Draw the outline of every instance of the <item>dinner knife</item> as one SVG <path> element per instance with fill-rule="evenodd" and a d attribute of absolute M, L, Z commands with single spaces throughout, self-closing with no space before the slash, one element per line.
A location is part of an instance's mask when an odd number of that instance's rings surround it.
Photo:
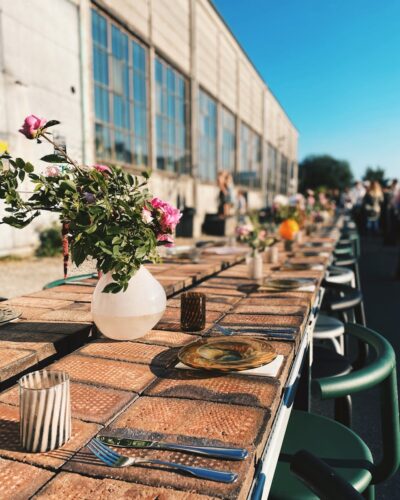
<path fill-rule="evenodd" d="M 169 443 L 158 441 L 132 439 L 128 438 L 120 438 L 113 436 L 102 435 L 97 438 L 106 444 L 118 447 L 131 448 L 148 448 L 181 451 L 188 452 L 210 457 L 234 460 L 244 460 L 248 455 L 247 450 L 239 448 L 221 447 L 196 446 L 173 443 Z"/>

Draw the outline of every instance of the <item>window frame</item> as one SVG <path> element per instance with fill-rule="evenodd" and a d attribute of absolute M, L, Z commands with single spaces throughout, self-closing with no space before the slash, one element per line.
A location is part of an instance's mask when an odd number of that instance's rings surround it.
<path fill-rule="evenodd" d="M 209 92 L 201 86 L 199 84 L 198 89 L 197 111 L 198 113 L 197 128 L 197 136 L 198 142 L 197 146 L 198 158 L 197 164 L 198 162 L 197 176 L 200 181 L 205 184 L 215 184 L 217 180 L 219 167 L 219 150 L 218 152 L 219 144 L 219 101 Z M 201 140 L 204 135 L 200 133 L 202 129 L 200 120 L 202 116 L 201 109 L 201 96 L 202 94 L 215 105 L 215 149 L 214 153 L 215 165 L 215 176 L 212 178 L 208 177 L 203 177 L 200 165 L 201 163 Z M 207 169 L 207 175 L 209 172 Z"/>
<path fill-rule="evenodd" d="M 191 158 L 191 111 L 190 78 L 166 58 L 163 54 L 156 50 L 153 61 L 154 67 L 154 93 L 155 97 L 154 106 L 154 149 L 155 157 L 154 164 L 157 171 L 165 175 L 173 176 L 186 175 L 191 175 L 192 171 Z M 158 146 L 159 142 L 157 129 L 159 116 L 164 120 L 170 121 L 170 117 L 168 114 L 168 100 L 169 96 L 168 89 L 168 69 L 172 70 L 175 75 L 175 91 L 174 95 L 177 96 L 178 81 L 176 78 L 176 74 L 183 80 L 184 86 L 184 97 L 183 101 L 184 109 L 184 145 L 183 149 L 184 153 L 183 168 L 174 166 L 173 171 L 166 168 L 160 168 L 158 162 Z M 166 75 L 162 83 L 162 91 L 166 93 L 166 113 L 158 113 L 158 95 L 157 62 L 161 63 L 163 75 Z M 175 153 L 177 149 L 177 130 L 178 124 L 175 118 Z M 170 143 L 168 141 L 161 143 L 165 146 L 170 147 Z M 175 117 L 177 112 L 177 103 L 175 100 Z M 166 164 L 168 167 L 168 158 Z"/>
<path fill-rule="evenodd" d="M 96 161 L 117 165 L 136 170 L 143 170 L 151 167 L 151 157 L 150 110 L 150 67 L 149 47 L 144 43 L 113 16 L 93 4 L 91 4 L 91 52 L 92 56 L 91 75 L 91 82 L 94 123 L 94 157 Z M 129 128 L 115 126 L 114 101 L 115 90 L 113 86 L 113 69 L 114 59 L 112 40 L 112 34 L 113 26 L 127 37 L 127 63 L 129 95 L 126 99 L 129 103 Z M 107 65 L 108 85 L 103 84 L 95 80 L 95 65 L 94 56 L 95 48 L 98 44 L 93 35 L 93 18 L 94 14 L 106 20 L 106 33 L 107 47 L 102 46 L 107 56 Z M 144 78 L 144 85 L 145 97 L 143 109 L 145 120 L 144 130 L 146 135 L 142 136 L 136 133 L 135 116 L 135 109 L 138 102 L 135 98 L 135 76 L 138 71 L 135 67 L 134 54 L 134 44 L 140 47 L 144 54 L 144 68 L 140 72 Z M 96 87 L 100 88 L 107 93 L 109 121 L 105 121 L 96 115 Z M 118 159 L 116 153 L 115 132 L 125 134 L 129 139 L 129 147 L 130 161 Z M 97 145 L 97 126 L 102 126 L 104 130 L 108 130 L 110 156 L 103 156 L 98 154 Z M 145 161 L 140 163 L 135 162 L 136 148 L 136 141 L 138 137 L 145 141 L 146 147 L 144 153 Z"/>

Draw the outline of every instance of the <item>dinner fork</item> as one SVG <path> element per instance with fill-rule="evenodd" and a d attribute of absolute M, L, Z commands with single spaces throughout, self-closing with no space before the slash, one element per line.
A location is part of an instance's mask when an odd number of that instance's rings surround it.
<path fill-rule="evenodd" d="M 198 478 L 221 482 L 230 483 L 236 481 L 237 477 L 236 473 L 222 471 L 205 468 L 190 466 L 178 463 L 144 457 L 137 458 L 124 456 L 116 452 L 96 438 L 94 438 L 87 445 L 91 452 L 104 463 L 108 466 L 120 468 L 138 464 L 145 464 L 162 465 L 186 472 Z"/>

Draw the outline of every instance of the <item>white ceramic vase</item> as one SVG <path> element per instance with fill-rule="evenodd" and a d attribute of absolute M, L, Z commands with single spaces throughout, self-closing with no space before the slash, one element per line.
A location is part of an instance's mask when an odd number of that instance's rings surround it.
<path fill-rule="evenodd" d="M 249 257 L 247 262 L 248 270 L 248 275 L 249 279 L 256 280 L 261 280 L 263 277 L 263 260 L 262 255 L 258 252 L 256 252 Z"/>
<path fill-rule="evenodd" d="M 103 293 L 104 286 L 113 281 L 111 272 L 102 276 L 99 280 L 94 291 L 91 309 L 93 320 L 100 332 L 106 337 L 117 340 L 133 340 L 141 337 L 154 327 L 161 318 L 166 308 L 166 294 L 162 286 L 145 267 L 141 266 L 131 279 L 127 290 L 116 293 Z"/>

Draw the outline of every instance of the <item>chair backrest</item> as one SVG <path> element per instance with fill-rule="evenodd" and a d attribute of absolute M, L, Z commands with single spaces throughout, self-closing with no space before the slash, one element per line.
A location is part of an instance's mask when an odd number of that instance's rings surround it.
<path fill-rule="evenodd" d="M 97 278 L 99 274 L 95 273 L 89 273 L 87 274 L 77 275 L 53 281 L 48 283 L 43 286 L 43 289 L 47 289 L 52 288 L 63 285 L 66 283 L 72 283 L 76 281 L 93 278 Z"/>
<path fill-rule="evenodd" d="M 339 499 L 354 500 L 362 500 L 365 498 L 346 481 L 332 468 L 325 462 L 309 452 L 305 450 L 299 450 L 293 457 L 291 461 L 290 468 L 293 473 L 306 484 L 306 486 L 320 498 L 327 500 L 335 500 Z"/>
<path fill-rule="evenodd" d="M 398 470 L 400 462 L 400 430 L 396 367 L 396 359 L 394 351 L 390 343 L 383 337 L 376 332 L 363 326 L 349 323 L 345 325 L 345 333 L 354 337 L 368 346 L 370 350 L 374 355 L 372 361 L 367 365 L 346 375 L 312 380 L 312 390 L 323 399 L 339 398 L 369 389 L 375 386 L 380 385 L 382 444 L 383 452 L 381 461 L 374 466 L 372 483 L 376 484 L 383 481 L 394 474 Z"/>

